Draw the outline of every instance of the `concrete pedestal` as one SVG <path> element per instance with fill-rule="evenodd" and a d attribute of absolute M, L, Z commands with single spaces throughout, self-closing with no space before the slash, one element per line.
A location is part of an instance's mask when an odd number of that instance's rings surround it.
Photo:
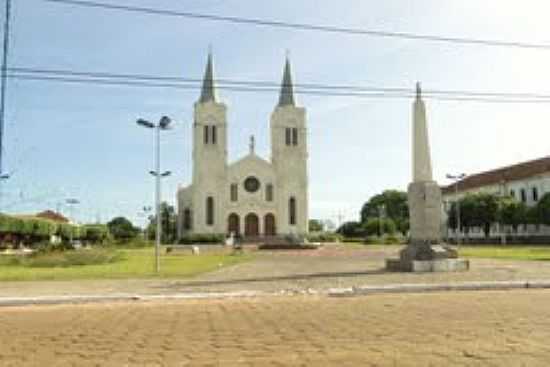
<path fill-rule="evenodd" d="M 432 245 L 426 243 L 424 244 L 410 244 L 400 252 L 400 257 L 397 259 L 386 259 L 386 269 L 390 271 L 413 272 L 446 272 L 467 271 L 469 268 L 469 260 L 459 258 L 456 250 L 446 245 Z"/>

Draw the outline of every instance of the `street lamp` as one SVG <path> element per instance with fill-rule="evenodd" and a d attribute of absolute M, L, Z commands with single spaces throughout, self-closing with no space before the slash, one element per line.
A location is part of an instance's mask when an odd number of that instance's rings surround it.
<path fill-rule="evenodd" d="M 458 185 L 459 181 L 463 179 L 467 176 L 465 173 L 455 175 L 449 174 L 446 175 L 446 178 L 454 181 L 455 189 L 455 211 L 457 224 L 455 232 L 456 243 L 458 247 L 460 243 L 460 238 L 459 233 L 461 228 L 460 213 L 460 205 L 458 195 Z"/>
<path fill-rule="evenodd" d="M 143 119 L 138 119 L 137 124 L 146 128 L 155 129 L 156 133 L 156 145 L 155 149 L 156 155 L 156 159 L 155 170 L 148 172 L 155 177 L 156 183 L 156 195 L 155 200 L 157 223 L 155 250 L 155 270 L 157 274 L 160 270 L 160 252 L 161 230 L 160 208 L 161 184 L 161 178 L 167 177 L 172 173 L 168 171 L 161 173 L 160 168 L 160 130 L 169 130 L 170 128 L 171 119 L 164 115 L 160 120 L 158 125 Z"/>
<path fill-rule="evenodd" d="M 65 201 L 66 204 L 69 205 L 71 217 L 73 217 L 74 222 L 76 225 L 76 221 L 74 217 L 74 206 L 80 203 L 81 202 L 77 199 L 73 198 L 67 198 Z M 70 238 L 69 238 L 71 245 L 73 242 L 72 229 L 71 231 L 70 229 Z"/>

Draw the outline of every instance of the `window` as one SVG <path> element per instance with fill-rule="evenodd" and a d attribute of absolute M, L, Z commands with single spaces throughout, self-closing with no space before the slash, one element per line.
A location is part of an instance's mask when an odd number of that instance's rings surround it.
<path fill-rule="evenodd" d="M 213 197 L 208 197 L 206 201 L 206 224 L 210 226 L 214 224 L 214 201 Z"/>
<path fill-rule="evenodd" d="M 185 231 L 191 230 L 191 212 L 189 208 L 184 209 L 184 213 L 183 226 Z"/>
<path fill-rule="evenodd" d="M 513 198 L 515 198 L 515 191 L 514 190 L 510 190 L 510 196 Z"/>
<path fill-rule="evenodd" d="M 525 203 L 527 201 L 527 197 L 525 189 L 521 189 L 521 201 Z"/>
<path fill-rule="evenodd" d="M 273 185 L 271 184 L 267 184 L 266 187 L 266 201 L 271 202 L 273 201 Z"/>
<path fill-rule="evenodd" d="M 230 189 L 230 199 L 233 203 L 234 202 L 238 201 L 238 185 L 236 184 L 231 184 Z"/>
<path fill-rule="evenodd" d="M 204 144 L 208 144 L 209 142 L 209 126 L 204 126 L 203 131 L 204 140 Z"/>
<path fill-rule="evenodd" d="M 298 129 L 296 128 L 292 128 L 292 145 L 297 146 L 298 144 Z"/>
<path fill-rule="evenodd" d="M 217 127 L 215 126 L 211 126 L 212 130 L 212 144 L 216 144 L 217 142 Z"/>
<path fill-rule="evenodd" d="M 285 131 L 285 142 L 287 146 L 290 146 L 291 144 L 291 130 L 290 128 L 286 128 Z"/>
<path fill-rule="evenodd" d="M 256 177 L 252 176 L 249 176 L 244 182 L 244 186 L 246 191 L 250 193 L 253 193 L 259 190 L 260 186 L 260 182 L 259 181 Z"/>
<path fill-rule="evenodd" d="M 292 196 L 289 200 L 289 224 L 292 225 L 296 225 L 296 199 L 293 197 Z"/>
<path fill-rule="evenodd" d="M 535 187 L 533 187 L 532 190 L 532 195 L 533 201 L 537 202 L 539 198 L 538 195 L 538 189 Z"/>

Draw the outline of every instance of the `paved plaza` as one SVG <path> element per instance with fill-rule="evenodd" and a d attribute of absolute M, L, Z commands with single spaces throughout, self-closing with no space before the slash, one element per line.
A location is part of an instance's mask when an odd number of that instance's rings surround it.
<path fill-rule="evenodd" d="M 0 309 L 0 366 L 332 366 L 547 366 L 550 358 L 550 290 L 527 290 L 522 291 L 508 291 L 380 295 L 349 298 L 333 298 L 321 296 L 288 296 L 217 300 L 199 300 L 158 303 L 154 302 L 14 307 Z"/>
<path fill-rule="evenodd" d="M 323 291 L 333 288 L 357 287 L 373 285 L 464 282 L 479 281 L 520 281 L 550 279 L 550 262 L 540 261 L 519 261 L 480 259 L 471 259 L 471 271 L 455 273 L 393 273 L 385 271 L 385 259 L 397 256 L 400 246 L 379 247 L 339 245 L 327 245 L 318 250 L 254 252 L 254 260 L 188 279 L 146 279 L 55 281 L 25 282 L 0 282 L 0 297 L 26 297 L 58 295 L 150 294 L 184 294 L 200 292 L 226 292 L 246 290 L 277 293 L 281 291 L 304 292 L 308 290 Z"/>

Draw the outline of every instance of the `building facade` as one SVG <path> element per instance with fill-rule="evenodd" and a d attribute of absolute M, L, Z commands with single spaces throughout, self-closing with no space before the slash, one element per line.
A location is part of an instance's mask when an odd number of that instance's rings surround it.
<path fill-rule="evenodd" d="M 228 135 L 227 106 L 218 100 L 215 83 L 212 56 L 209 54 L 200 97 L 194 107 L 193 142 L 192 158 L 193 162 L 192 183 L 184 187 L 180 186 L 177 192 L 178 220 L 178 237 L 193 234 L 237 234 L 249 237 L 287 235 L 305 235 L 308 231 L 308 162 L 306 109 L 296 106 L 292 80 L 290 62 L 286 60 L 279 100 L 272 113 L 270 121 L 271 159 L 264 159 L 256 154 L 254 137 L 250 138 L 249 154 L 229 164 L 227 153 Z"/>
<path fill-rule="evenodd" d="M 452 203 L 468 194 L 479 193 L 483 192 L 500 196 L 510 196 L 530 207 L 535 206 L 544 195 L 550 192 L 550 156 L 471 175 L 455 183 L 442 188 L 443 200 L 443 209 L 446 215 Z M 541 235 L 546 236 L 550 235 L 550 227 L 530 225 L 520 227 L 517 235 L 522 236 Z M 513 229 L 495 224 L 491 230 L 491 235 L 496 237 L 511 233 Z M 480 228 L 469 233 L 468 237 L 482 237 L 483 233 Z M 448 236 L 454 236 L 454 232 L 448 229 Z"/>

